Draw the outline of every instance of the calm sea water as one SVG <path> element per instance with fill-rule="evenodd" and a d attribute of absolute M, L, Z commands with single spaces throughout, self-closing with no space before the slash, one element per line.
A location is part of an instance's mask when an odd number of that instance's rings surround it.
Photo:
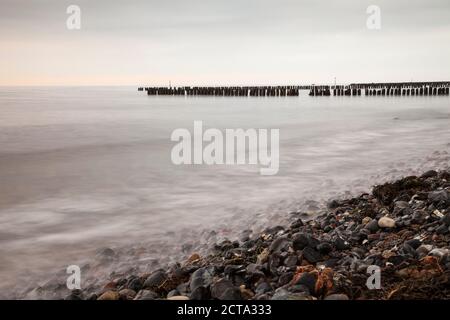
<path fill-rule="evenodd" d="M 299 208 L 310 200 L 322 201 L 334 196 L 368 190 L 373 183 L 430 168 L 449 167 L 450 119 L 450 98 L 443 97 L 309 97 L 305 91 L 301 97 L 275 98 L 149 97 L 129 87 L 109 88 L 94 87 L 80 88 L 0 88 L 0 283 L 13 286 L 25 278 L 30 286 L 37 285 L 41 276 L 50 275 L 65 266 L 88 261 L 99 247 L 111 247 L 125 254 L 122 263 L 126 266 L 169 260 L 181 256 L 184 244 L 201 245 L 201 235 L 213 229 L 225 237 L 233 237 L 245 229 L 260 227 L 283 220 L 289 210 Z M 280 170 L 277 176 L 260 176 L 258 166 L 174 166 L 170 159 L 171 143 L 170 136 L 174 129 L 187 128 L 192 131 L 194 120 L 202 120 L 205 127 L 224 128 L 280 128 Z M 136 254 L 136 246 L 146 249 L 144 254 Z"/>

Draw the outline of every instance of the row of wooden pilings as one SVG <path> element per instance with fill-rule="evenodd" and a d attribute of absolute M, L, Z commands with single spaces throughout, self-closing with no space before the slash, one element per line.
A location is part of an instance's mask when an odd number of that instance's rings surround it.
<path fill-rule="evenodd" d="M 144 87 L 138 88 L 139 91 L 146 91 L 148 95 L 152 95 L 165 96 L 169 95 L 178 96 L 232 96 L 241 97 L 245 96 L 264 97 L 297 96 L 299 96 L 301 90 L 307 90 L 310 86 L 260 86 L 248 87 L 250 86 L 240 87 L 236 86 L 234 87 Z"/>
<path fill-rule="evenodd" d="M 219 87 L 141 87 L 137 89 L 140 91 L 146 91 L 148 95 L 157 96 L 213 96 L 242 97 L 246 96 L 259 97 L 270 97 L 299 96 L 302 90 L 309 90 L 309 96 L 361 96 L 363 93 L 367 96 L 434 96 L 449 95 L 450 82 L 411 82 L 407 83 L 364 83 L 345 85 L 333 85 L 335 86 L 321 85 L 285 86 L 233 86 L 227 87 L 223 86 Z"/>
<path fill-rule="evenodd" d="M 449 86 L 397 86 L 375 87 L 369 87 L 363 88 L 351 85 L 349 86 L 325 86 L 311 87 L 309 95 L 312 96 L 361 96 L 363 91 L 366 96 L 424 96 L 449 95 L 450 91 Z"/>
<path fill-rule="evenodd" d="M 445 95 L 449 95 L 449 87 L 431 87 L 425 86 L 420 88 L 408 87 L 388 87 L 380 89 L 366 89 L 366 95 L 375 96 L 388 96 L 393 95 L 400 96 L 426 96 Z"/>

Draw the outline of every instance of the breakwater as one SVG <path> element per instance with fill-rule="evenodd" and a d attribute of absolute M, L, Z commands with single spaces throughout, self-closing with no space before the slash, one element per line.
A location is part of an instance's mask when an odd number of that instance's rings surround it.
<path fill-rule="evenodd" d="M 438 96 L 449 95 L 450 91 L 450 82 L 401 82 L 396 83 L 354 83 L 346 85 L 311 85 L 289 86 L 230 86 L 208 87 L 192 87 L 188 86 L 178 87 L 139 87 L 137 91 L 144 91 L 151 96 L 206 96 L 247 97 L 276 97 L 299 96 L 302 91 L 308 91 L 310 96 L 359 96 L 363 95 L 368 96 Z"/>

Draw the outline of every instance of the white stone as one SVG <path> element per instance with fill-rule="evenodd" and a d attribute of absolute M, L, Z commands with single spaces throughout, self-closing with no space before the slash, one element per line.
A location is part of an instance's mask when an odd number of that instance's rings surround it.
<path fill-rule="evenodd" d="M 395 226 L 395 221 L 391 218 L 385 216 L 385 217 L 380 218 L 378 222 L 378 226 L 381 228 L 394 228 Z"/>

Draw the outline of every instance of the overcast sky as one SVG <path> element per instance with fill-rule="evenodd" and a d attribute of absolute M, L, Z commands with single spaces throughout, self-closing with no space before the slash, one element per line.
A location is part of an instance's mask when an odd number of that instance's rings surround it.
<path fill-rule="evenodd" d="M 167 85 L 170 79 L 173 85 L 239 85 L 332 83 L 335 76 L 338 83 L 375 81 L 450 80 L 450 0 L 444 0 L 231 0 L 117 0 L 0 0 L 0 85 Z M 81 30 L 67 30 L 67 6 L 75 4 L 81 8 Z M 369 5 L 378 5 L 381 9 L 381 30 L 369 30 L 365 24 L 369 15 L 365 12 Z"/>

